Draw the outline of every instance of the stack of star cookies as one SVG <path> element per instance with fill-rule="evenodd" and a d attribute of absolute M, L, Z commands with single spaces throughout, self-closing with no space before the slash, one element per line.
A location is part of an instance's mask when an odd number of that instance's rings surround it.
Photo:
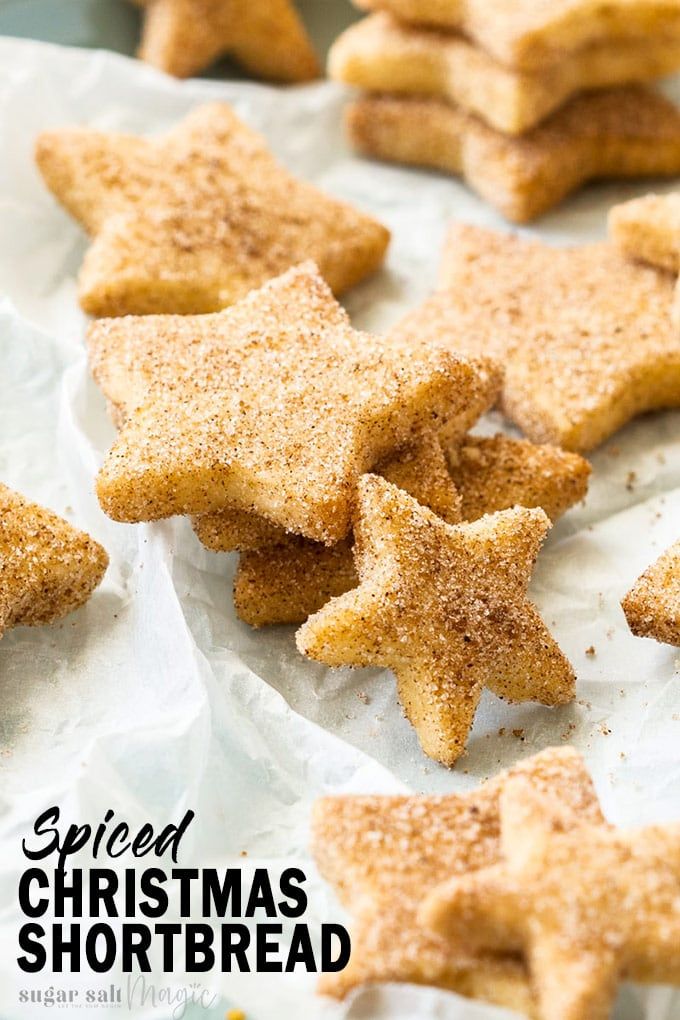
<path fill-rule="evenodd" d="M 680 170 L 680 111 L 645 84 L 680 68 L 680 0 L 614 0 L 603 7 L 592 0 L 556 0 L 552 3 L 518 0 L 357 0 L 358 5 L 372 12 L 338 38 L 329 56 L 329 76 L 366 92 L 348 107 L 346 122 L 350 141 L 359 152 L 379 159 L 429 167 L 459 175 L 510 220 L 524 223 L 543 213 L 588 179 L 677 174 Z"/>
<path fill-rule="evenodd" d="M 680 985 L 680 909 L 680 824 L 668 824 L 624 831 L 608 824 L 583 761 L 573 748 L 551 748 L 505 771 L 472 793 L 437 796 L 329 796 L 315 804 L 311 844 L 319 870 L 353 917 L 351 957 L 345 969 L 322 977 L 319 990 L 339 998 L 368 983 L 403 982 L 434 986 L 498 1005 L 535 1020 L 605 1020 L 612 1015 L 620 981 Z"/>

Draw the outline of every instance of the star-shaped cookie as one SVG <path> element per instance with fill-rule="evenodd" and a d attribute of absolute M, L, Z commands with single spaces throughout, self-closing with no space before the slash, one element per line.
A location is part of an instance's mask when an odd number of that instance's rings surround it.
<path fill-rule="evenodd" d="M 292 532 L 331 544 L 348 534 L 358 476 L 422 433 L 442 427 L 459 414 L 476 373 L 470 363 L 442 350 L 402 344 L 356 332 L 312 263 L 307 263 L 286 272 L 226 311 L 205 316 L 150 316 L 112 320 L 100 327 L 112 337 L 136 336 L 147 351 L 177 345 L 195 350 L 175 365 L 175 373 L 159 372 L 143 401 L 127 419 L 97 478 L 97 492 L 103 509 L 116 520 L 134 522 L 181 514 L 205 513 L 230 506 L 253 512 Z"/>
<path fill-rule="evenodd" d="M 653 638 L 664 643 L 680 646 L 680 540 L 672 546 L 653 564 L 645 571 L 622 601 L 622 607 L 631 630 L 636 636 Z"/>
<path fill-rule="evenodd" d="M 675 280 L 671 275 L 623 257 L 613 245 L 605 243 L 558 249 L 539 242 L 457 223 L 450 231 L 441 269 L 439 288 L 422 307 L 409 314 L 394 331 L 405 339 L 417 335 L 422 343 L 449 341 L 452 348 L 472 356 L 481 352 L 498 360 L 506 368 L 501 407 L 534 442 L 548 442 L 579 452 L 595 447 L 635 416 L 647 411 L 680 406 L 680 339 L 670 320 Z"/>
<path fill-rule="evenodd" d="M 312 849 L 321 875 L 333 886 L 342 904 L 352 913 L 352 951 L 348 965 L 342 972 L 322 976 L 319 990 L 339 998 L 361 984 L 390 981 L 433 985 L 533 1015 L 533 1003 L 524 965 L 517 954 L 491 954 L 463 948 L 419 926 L 416 917 L 422 901 L 433 888 L 453 875 L 464 875 L 499 862 L 499 798 L 512 776 L 525 776 L 531 787 L 560 798 L 565 827 L 587 822 L 595 825 L 603 821 L 591 780 L 579 756 L 570 748 L 550 749 L 528 759 L 468 794 L 437 796 L 328 796 L 315 804 L 312 826 Z"/>
<path fill-rule="evenodd" d="M 580 91 L 656 80 L 672 73 L 680 67 L 680 38 L 640 38 L 599 42 L 567 55 L 560 61 L 532 72 L 518 71 L 496 60 L 483 49 L 462 35 L 401 23 L 385 12 L 378 12 L 349 27 L 334 43 L 329 54 L 328 69 L 330 77 L 368 92 L 428 96 L 444 99 L 478 116 L 496 130 L 512 135 L 521 134 L 533 128 Z"/>
<path fill-rule="evenodd" d="M 352 286 L 381 264 L 389 238 L 388 231 L 372 218 L 292 177 L 272 156 L 262 137 L 244 124 L 227 104 L 216 102 L 196 108 L 168 134 L 152 139 L 80 128 L 67 128 L 41 133 L 36 144 L 36 160 L 48 188 L 93 238 L 79 275 L 79 297 L 84 310 L 96 316 L 161 313 L 191 314 L 218 310 L 235 302 L 256 286 L 305 259 L 312 258 L 336 293 Z"/>
<path fill-rule="evenodd" d="M 508 782 L 500 797 L 501 835 L 501 860 L 488 868 L 453 878 L 429 894 L 418 918 L 443 937 L 489 951 L 524 952 L 537 1001 L 539 1020 L 606 1020 L 611 1016 L 619 980 L 680 984 L 680 824 L 651 827 L 627 832 L 585 822 L 572 829 L 564 827 L 558 791 L 540 793 L 519 775 Z"/>
<path fill-rule="evenodd" d="M 535 700 L 548 705 L 564 704 L 574 698 L 574 673 L 527 596 L 527 587 L 538 550 L 550 524 L 542 509 L 513 508 L 465 525 L 449 525 L 402 490 L 373 474 L 359 480 L 355 524 L 355 559 L 361 586 L 331 601 L 303 625 L 296 635 L 300 652 L 330 666 L 382 666 L 394 670 L 400 699 L 427 755 L 449 766 L 463 753 L 483 687 L 511 701 Z"/>
<path fill-rule="evenodd" d="M 89 359 L 94 377 L 106 396 L 111 416 L 118 427 L 143 403 L 152 387 L 170 388 L 202 371 L 206 341 L 217 356 L 231 357 L 238 345 L 229 329 L 216 330 L 215 317 L 204 316 L 190 321 L 161 322 L 163 342 L 159 343 L 157 325 L 160 320 L 138 324 L 123 320 L 98 320 L 90 325 L 87 336 Z M 391 456 L 383 467 L 389 469 L 391 481 L 412 486 L 414 495 L 437 512 L 442 512 L 456 495 L 447 471 L 441 447 L 431 431 L 416 444 Z M 206 546 L 217 551 L 252 549 L 283 542 L 290 537 L 285 530 L 260 515 L 232 506 L 225 510 L 204 514 L 194 519 L 195 531 Z M 447 418 L 438 422 L 450 442 L 464 434 L 495 401 L 500 391 L 502 372 L 488 359 L 478 359 L 472 365 L 467 381 L 447 411 Z M 335 322 L 348 327 L 348 318 L 327 293 L 324 307 L 325 323 L 320 322 L 319 329 L 331 327 Z"/>
<path fill-rule="evenodd" d="M 82 605 L 101 581 L 108 563 L 107 553 L 98 543 L 51 511 L 27 500 L 4 485 L 0 483 L 0 636 L 9 628 L 19 625 L 35 625 L 51 623 Z"/>
<path fill-rule="evenodd" d="M 319 65 L 312 44 L 300 18 L 290 0 L 132 0 L 145 9 L 143 36 L 139 52 L 140 58 L 166 72 L 177 77 L 189 77 L 203 70 L 224 55 L 229 55 L 255 77 L 284 82 L 300 82 L 318 77 Z"/>
<path fill-rule="evenodd" d="M 515 506 L 541 507 L 553 521 L 585 496 L 590 470 L 589 463 L 579 456 L 558 449 L 498 435 L 494 437 L 469 436 L 447 449 L 449 468 L 448 472 L 440 449 L 416 450 L 410 461 L 412 472 L 398 471 L 402 465 L 398 459 L 379 472 L 450 523 L 475 520 L 483 515 Z M 358 579 L 354 566 L 351 539 L 330 547 L 288 535 L 273 543 L 241 553 L 234 581 L 234 601 L 238 617 L 252 626 L 301 623 L 335 597 L 356 586 Z"/>
<path fill-rule="evenodd" d="M 629 86 L 582 93 L 526 134 L 513 137 L 498 131 L 464 109 L 438 99 L 384 95 L 366 95 L 349 104 L 346 114 L 346 130 L 351 144 L 363 155 L 388 161 L 437 169 L 460 177 L 510 221 L 525 223 L 548 211 L 578 187 L 592 180 L 655 176 L 676 176 L 680 171 L 680 112 L 667 98 L 643 87 Z"/>
<path fill-rule="evenodd" d="M 548 65 L 561 62 L 569 55 L 603 41 L 614 43 L 643 39 L 671 39 L 680 37 L 680 5 L 674 0 L 610 0 L 605 7 L 597 0 L 445 0 L 354 0 L 357 6 L 366 10 L 387 10 L 403 22 L 455 29 L 472 38 L 502 63 L 524 70 L 542 70 Z"/>

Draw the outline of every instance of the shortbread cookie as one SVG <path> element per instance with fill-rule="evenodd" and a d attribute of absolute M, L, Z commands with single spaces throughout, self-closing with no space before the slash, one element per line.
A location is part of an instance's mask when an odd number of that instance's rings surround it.
<path fill-rule="evenodd" d="M 49 624 L 83 605 L 103 578 L 108 562 L 106 551 L 87 534 L 78 530 L 53 512 L 27 500 L 0 483 L 0 635 L 13 626 Z"/>
<path fill-rule="evenodd" d="M 141 45 L 139 51 L 140 58 L 174 76 L 189 77 L 203 70 L 227 53 L 255 77 L 285 82 L 298 82 L 313 79 L 319 75 L 319 65 L 312 44 L 301 20 L 290 0 L 132 0 L 146 10 Z"/>
<path fill-rule="evenodd" d="M 680 5 L 677 0 L 610 0 L 606 5 L 597 0 L 353 0 L 363 10 L 386 10 L 402 21 L 420 25 L 435 25 L 458 30 L 477 41 L 481 47 L 509 66 L 527 70 L 543 70 L 548 64 L 562 61 L 567 55 L 601 42 L 626 44 L 632 40 L 649 39 L 676 39 L 680 37 Z"/>
<path fill-rule="evenodd" d="M 389 232 L 372 218 L 292 177 L 273 157 L 261 136 L 242 123 L 227 104 L 217 102 L 198 107 L 167 135 L 151 139 L 79 128 L 53 130 L 39 135 L 36 150 L 37 163 L 49 189 L 94 239 L 79 274 L 79 295 L 84 310 L 96 316 L 161 313 L 201 313 L 221 309 L 243 297 L 248 291 L 304 259 L 314 259 L 332 288 L 340 293 L 380 266 L 388 242 Z"/>
<path fill-rule="evenodd" d="M 285 529 L 331 544 L 343 538 L 349 531 L 357 478 L 419 434 L 445 427 L 449 416 L 458 416 L 476 376 L 472 364 L 439 348 L 432 350 L 419 345 L 397 347 L 388 340 L 356 332 L 312 263 L 305 263 L 255 291 L 231 309 L 205 317 L 169 316 L 129 318 L 105 325 L 113 335 L 136 334 L 148 350 L 155 341 L 159 351 L 180 336 L 196 345 L 190 372 L 154 382 L 143 403 L 128 417 L 97 478 L 97 493 L 103 509 L 115 520 L 134 522 L 182 514 L 203 513 L 230 506 L 257 513 Z"/>
<path fill-rule="evenodd" d="M 382 471 L 383 476 L 398 485 L 450 523 L 477 519 L 485 514 L 517 506 L 541 507 L 553 521 L 585 496 L 591 466 L 582 457 L 548 446 L 536 446 L 528 442 L 499 435 L 488 438 L 470 436 L 448 450 L 449 470 L 458 499 L 446 512 L 424 487 L 430 476 L 437 477 L 434 467 L 414 462 L 416 469 L 412 480 Z M 331 547 L 288 536 L 269 546 L 245 552 L 240 556 L 234 580 L 234 600 L 238 617 L 252 626 L 301 623 L 324 606 L 329 599 L 348 591 L 359 583 L 354 564 L 350 539 Z"/>
<path fill-rule="evenodd" d="M 574 828 L 565 824 L 560 788 L 541 792 L 524 777 L 516 776 L 507 782 L 500 796 L 501 840 L 500 861 L 480 870 L 457 875 L 429 893 L 418 920 L 454 944 L 488 952 L 524 952 L 541 1020 L 607 1020 L 612 1014 L 619 981 L 626 980 L 680 985 L 680 824 L 625 831 L 584 820 Z"/>
<path fill-rule="evenodd" d="M 557 798 L 563 806 L 563 825 L 603 822 L 593 786 L 579 756 L 570 747 L 544 751 L 485 784 L 472 794 L 436 796 L 328 796 L 315 804 L 312 826 L 312 849 L 321 875 L 333 886 L 342 904 L 352 913 L 352 951 L 348 965 L 342 972 L 322 976 L 319 990 L 340 998 L 361 984 L 388 981 L 433 985 L 533 1015 L 533 1001 L 521 959 L 513 954 L 487 954 L 463 949 L 417 924 L 416 913 L 425 896 L 442 881 L 497 864 L 501 851 L 499 839 L 499 797 L 512 776 L 525 776 L 530 786 Z"/>
<path fill-rule="evenodd" d="M 474 523 L 450 526 L 407 494 L 376 475 L 366 475 L 359 481 L 357 514 L 354 527 L 356 564 L 361 586 L 329 602 L 297 631 L 299 651 L 328 665 L 383 666 L 395 671 L 400 699 L 427 755 L 449 766 L 463 753 L 481 693 L 485 685 L 509 701 L 537 700 L 547 705 L 563 704 L 573 699 L 575 680 L 572 669 L 525 594 L 536 555 L 550 524 L 543 510 L 520 508 L 489 515 Z"/>
<path fill-rule="evenodd" d="M 668 99 L 644 88 L 632 86 L 585 93 L 570 102 L 542 124 L 521 137 L 510 137 L 498 132 L 473 115 L 439 100 L 378 95 L 357 99 L 347 109 L 346 124 L 349 139 L 359 153 L 380 159 L 436 169 L 462 176 L 469 185 L 510 220 L 524 223 L 540 216 L 586 182 L 602 178 L 632 178 L 650 176 L 674 176 L 680 172 L 680 112 Z"/>
<path fill-rule="evenodd" d="M 400 23 L 385 13 L 377 13 L 350 27 L 335 42 L 329 54 L 329 77 L 370 92 L 430 96 L 450 101 L 479 116 L 492 127 L 507 134 L 520 134 L 534 127 L 579 91 L 652 81 L 672 73 L 680 66 L 680 38 L 605 41 L 569 55 L 559 62 L 535 72 L 519 72 L 501 64 L 463 36 L 441 31 L 419 28 Z"/>
<path fill-rule="evenodd" d="M 439 290 L 420 308 L 407 315 L 394 332 L 424 344 L 449 342 L 452 348 L 472 356 L 481 352 L 498 360 L 506 368 L 501 408 L 534 442 L 550 442 L 568 449 L 583 451 L 595 447 L 633 417 L 646 411 L 680 406 L 680 340 L 671 322 L 674 277 L 623 257 L 613 245 L 604 243 L 557 249 L 538 242 L 470 226 L 454 225 L 450 232 L 442 264 Z"/>
<path fill-rule="evenodd" d="M 612 239 L 622 252 L 634 259 L 639 259 L 676 274 L 680 273 L 680 191 L 663 195 L 647 195 L 613 207 L 609 214 L 609 231 Z"/>
<path fill-rule="evenodd" d="M 622 601 L 622 607 L 631 630 L 636 636 L 653 638 L 664 643 L 680 646 L 680 541 L 676 543 L 645 571 Z"/>
<path fill-rule="evenodd" d="M 159 344 L 155 329 L 135 329 L 126 320 L 98 320 L 90 325 L 87 336 L 89 360 L 94 377 L 106 396 L 110 414 L 118 428 L 142 402 L 153 385 L 171 387 L 200 369 L 205 343 L 210 337 L 210 345 L 217 347 L 223 342 L 225 356 L 229 355 L 232 340 L 226 331 L 216 335 L 213 317 L 203 316 L 193 321 L 189 329 L 163 330 L 163 343 Z M 446 519 L 453 519 L 444 510 L 455 491 L 447 474 L 440 443 L 426 435 L 415 450 L 400 451 L 380 470 Z M 201 515 L 194 519 L 195 530 L 203 544 L 215 551 L 249 550 L 284 542 L 289 538 L 285 530 L 256 514 L 230 507 L 226 510 Z M 502 383 L 502 373 L 497 365 L 488 359 L 476 359 L 472 366 L 472 374 L 455 407 L 451 407 L 446 421 L 439 421 L 442 436 L 450 444 L 460 439 L 497 400 Z M 348 323 L 345 314 L 334 304 L 340 323 Z"/>

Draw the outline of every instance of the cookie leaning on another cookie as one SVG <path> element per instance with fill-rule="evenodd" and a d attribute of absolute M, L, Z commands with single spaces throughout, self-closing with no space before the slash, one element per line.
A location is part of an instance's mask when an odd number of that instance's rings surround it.
<path fill-rule="evenodd" d="M 329 54 L 328 69 L 331 78 L 370 92 L 425 96 L 444 99 L 477 116 L 498 131 L 514 135 L 523 133 L 533 128 L 578 92 L 617 85 L 648 82 L 666 76 L 680 67 L 680 38 L 605 41 L 567 55 L 558 62 L 536 72 L 520 72 L 498 62 L 484 50 L 461 35 L 403 24 L 385 13 L 377 13 L 350 27 L 334 43 Z"/>
<path fill-rule="evenodd" d="M 413 478 L 386 469 L 383 475 L 450 523 L 475 520 L 486 514 L 516 506 L 541 507 L 553 521 L 586 495 L 590 465 L 582 457 L 548 446 L 538 446 L 498 434 L 492 438 L 468 436 L 461 442 L 447 448 L 449 467 L 447 489 L 457 494 L 456 502 L 451 501 L 449 512 L 428 491 L 429 479 L 438 477 L 434 461 L 413 457 Z M 234 601 L 238 617 L 252 626 L 301 623 L 324 606 L 329 599 L 350 590 L 358 584 L 352 553 L 352 541 L 348 540 L 335 546 L 327 546 L 288 536 L 276 544 L 243 552 L 240 556 L 234 580 Z"/>
<path fill-rule="evenodd" d="M 443 256 L 439 289 L 419 308 L 412 311 L 393 329 L 394 336 L 447 345 L 471 357 L 484 353 L 498 361 L 506 369 L 501 408 L 534 442 L 547 442 L 582 452 L 595 447 L 636 415 L 653 410 L 680 406 L 680 339 L 670 321 L 675 281 L 669 274 L 627 259 L 606 242 L 562 249 L 511 235 L 459 224 L 451 228 Z"/>
<path fill-rule="evenodd" d="M 145 10 L 144 30 L 139 53 L 141 59 L 177 77 L 188 77 L 201 71 L 226 54 L 233 56 L 243 67 L 255 76 L 276 81 L 295 82 L 306 81 L 319 76 L 319 66 L 312 44 L 301 20 L 290 0 L 132 0 Z"/>
<path fill-rule="evenodd" d="M 680 540 L 672 546 L 653 564 L 645 571 L 622 601 L 622 607 L 631 630 L 636 636 L 653 638 L 664 643 L 680 646 Z"/>
<path fill-rule="evenodd" d="M 509 779 L 500 797 L 501 859 L 489 867 L 452 878 L 429 894 L 419 914 L 420 922 L 456 944 L 489 952 L 524 952 L 537 1000 L 539 1020 L 606 1020 L 612 1015 L 618 982 L 625 980 L 680 985 L 680 824 L 660 826 L 626 832 L 586 820 L 565 826 L 559 791 L 539 791 L 522 775 Z"/>
<path fill-rule="evenodd" d="M 515 954 L 490 954 L 456 944 L 418 925 L 417 912 L 425 896 L 442 881 L 496 864 L 501 856 L 499 802 L 505 786 L 515 776 L 525 776 L 530 787 L 558 798 L 563 807 L 562 823 L 565 829 L 588 822 L 595 825 L 604 823 L 592 783 L 580 757 L 570 748 L 555 748 L 541 752 L 487 782 L 473 793 L 438 796 L 327 796 L 315 804 L 312 821 L 312 851 L 322 877 L 333 886 L 342 904 L 353 914 L 351 956 L 347 967 L 339 973 L 322 976 L 319 990 L 339 998 L 362 984 L 393 981 L 432 985 L 534 1016 L 534 1004 L 523 961 Z"/>
<path fill-rule="evenodd" d="M 442 350 L 393 345 L 389 340 L 354 331 L 313 264 L 307 263 L 287 272 L 224 312 L 203 317 L 171 316 L 128 318 L 97 325 L 106 335 L 139 337 L 145 350 L 194 343 L 194 355 L 178 362 L 179 372 L 160 371 L 142 402 L 126 420 L 98 475 L 97 492 L 102 508 L 116 520 L 135 522 L 182 514 L 198 514 L 234 506 L 257 514 L 286 529 L 331 544 L 348 535 L 357 477 L 420 434 L 441 428 L 461 413 L 477 375 L 471 363 Z"/>
<path fill-rule="evenodd" d="M 225 359 L 238 348 L 238 331 L 217 330 L 218 320 L 212 316 L 201 316 L 187 322 L 183 319 L 152 320 L 148 323 L 134 320 L 100 320 L 90 325 L 87 335 L 89 361 L 94 378 L 106 396 L 111 416 L 119 428 L 140 404 L 154 386 L 172 387 L 202 370 L 206 344 L 217 350 L 221 345 Z M 285 530 L 257 514 L 232 506 L 227 509 L 198 516 L 193 521 L 197 535 L 207 547 L 216 551 L 248 550 L 283 542 L 289 537 Z M 454 405 L 447 409 L 447 417 L 437 422 L 438 428 L 446 430 L 447 443 L 459 440 L 496 401 L 501 387 L 501 371 L 488 359 L 478 359 L 472 364 L 469 377 L 461 386 Z M 448 491 L 453 491 L 440 446 L 434 444 L 434 435 L 425 435 L 419 443 L 418 467 L 412 472 L 418 498 L 440 513 L 444 480 Z M 345 313 L 328 294 L 325 309 L 325 329 L 331 329 L 334 314 L 339 325 L 350 325 Z M 414 461 L 409 450 L 397 452 L 402 470 Z M 404 357 L 408 357 L 411 344 L 409 339 Z M 392 456 L 392 472 L 398 469 Z M 159 325 L 164 342 L 159 343 Z M 429 489 L 430 497 L 424 497 L 425 487 Z"/>
<path fill-rule="evenodd" d="M 331 287 L 339 294 L 381 265 L 390 233 L 372 218 L 292 177 L 273 157 L 261 136 L 243 123 L 227 104 L 217 102 L 198 107 L 166 135 L 151 139 L 79 128 L 56 129 L 38 136 L 35 159 L 49 189 L 93 238 L 79 275 L 79 297 L 84 310 L 95 316 L 162 313 L 202 313 L 223 309 L 279 273 L 306 259 L 314 259 Z"/>
<path fill-rule="evenodd" d="M 606 41 L 613 43 L 644 39 L 676 39 L 680 37 L 680 3 L 676 0 L 609 0 L 605 7 L 600 0 L 467 0 L 353 0 L 363 10 L 387 10 L 401 21 L 419 25 L 436 25 L 457 30 L 470 37 L 502 63 L 521 70 L 538 70 L 586 47 Z"/>
<path fill-rule="evenodd" d="M 437 169 L 462 177 L 471 187 L 512 222 L 527 222 L 541 215 L 589 180 L 604 178 L 623 179 L 650 176 L 674 176 L 680 172 L 680 112 L 668 99 L 647 89 L 632 87 L 586 93 L 576 98 L 536 128 L 521 137 L 507 137 L 460 108 L 439 100 L 378 95 L 357 99 L 346 110 L 346 129 L 350 141 L 360 154 L 388 161 Z"/>
<path fill-rule="evenodd" d="M 53 512 L 27 500 L 0 483 L 0 635 L 13 626 L 49 624 L 83 605 L 101 581 L 108 565 L 108 558 L 104 549 L 88 535 L 78 530 Z"/>
<path fill-rule="evenodd" d="M 397 679 L 399 697 L 427 755 L 450 766 L 462 755 L 484 686 L 510 701 L 538 701 L 551 706 L 573 700 L 575 679 L 572 669 L 525 594 L 539 547 L 550 525 L 543 510 L 518 508 L 486 516 L 475 523 L 451 526 L 396 487 L 372 474 L 359 480 L 355 523 L 355 559 L 360 587 L 331 601 L 299 629 L 296 642 L 301 653 L 328 665 L 380 666 L 392 669 Z"/>

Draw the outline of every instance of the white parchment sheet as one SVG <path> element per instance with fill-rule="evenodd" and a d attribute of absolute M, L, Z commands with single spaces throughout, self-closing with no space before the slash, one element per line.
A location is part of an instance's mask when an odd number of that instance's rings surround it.
<path fill-rule="evenodd" d="M 363 162 L 349 155 L 339 131 L 343 91 L 327 83 L 286 91 L 241 83 L 202 82 L 176 83 L 129 59 L 0 39 L 0 479 L 64 514 L 101 540 L 112 557 L 106 581 L 83 610 L 54 627 L 10 631 L 0 643 L 0 1020 L 43 1016 L 43 1010 L 18 1004 L 20 987 L 93 985 L 92 975 L 27 978 L 16 967 L 17 880 L 26 864 L 19 845 L 39 811 L 54 803 L 70 821 L 98 822 L 107 806 L 132 823 L 177 821 L 189 806 L 198 814 L 183 845 L 182 865 L 302 867 L 309 871 L 310 923 L 344 918 L 333 897 L 315 875 L 306 847 L 309 811 L 315 797 L 327 792 L 461 791 L 522 757 L 567 739 L 584 753 L 610 818 L 626 826 L 680 817 L 680 688 L 678 650 L 631 637 L 618 601 L 644 567 L 680 534 L 680 413 L 664 413 L 635 422 L 595 454 L 590 496 L 555 527 L 539 560 L 531 593 L 578 673 L 578 701 L 554 712 L 533 704 L 511 708 L 485 695 L 465 758 L 450 772 L 425 759 L 399 709 L 389 673 L 329 671 L 304 661 L 295 650 L 292 628 L 255 632 L 236 621 L 231 602 L 232 558 L 203 551 L 185 520 L 126 527 L 106 520 L 93 495 L 93 476 L 113 435 L 100 394 L 88 375 L 82 344 L 84 321 L 75 300 L 75 278 L 85 247 L 84 237 L 45 190 L 32 163 L 32 145 L 40 129 L 75 123 L 140 132 L 163 131 L 199 102 L 222 97 L 263 134 L 291 170 L 379 215 L 395 234 L 385 270 L 347 297 L 348 308 L 359 326 L 382 331 L 432 286 L 445 226 L 453 217 L 503 228 L 503 222 L 460 184 L 447 178 Z M 491 1020 L 510 1014 L 433 990 L 395 986 L 365 991 L 342 1007 L 317 998 L 312 974 L 203 977 L 221 998 L 212 1012 L 187 1011 L 187 1016 L 222 1016 L 227 1007 L 241 1007 L 250 1020 L 327 1017 Z M 591 187 L 527 232 L 560 243 L 601 237 L 609 205 L 647 189 L 639 184 Z M 622 994 L 616 1020 L 678 1020 L 680 995 L 626 988 Z M 131 1012 L 170 1020 L 172 1008 L 149 1002 Z M 155 975 L 158 988 L 201 978 Z M 103 1009 L 79 1009 L 73 1017 L 104 1016 Z M 493 431 L 504 424 L 495 416 L 481 427 Z"/>

